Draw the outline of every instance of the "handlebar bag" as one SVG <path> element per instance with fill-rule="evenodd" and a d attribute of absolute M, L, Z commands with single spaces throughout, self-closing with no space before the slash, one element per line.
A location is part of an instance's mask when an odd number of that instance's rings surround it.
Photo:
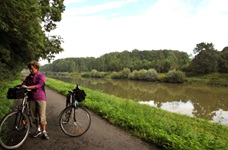
<path fill-rule="evenodd" d="M 7 98 L 10 99 L 20 99 L 24 98 L 25 89 L 23 88 L 18 88 L 18 86 L 13 87 L 15 88 L 9 88 L 7 94 Z"/>

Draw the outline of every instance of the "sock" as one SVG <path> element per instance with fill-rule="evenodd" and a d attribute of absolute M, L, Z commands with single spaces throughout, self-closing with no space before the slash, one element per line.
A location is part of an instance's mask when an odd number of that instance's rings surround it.
<path fill-rule="evenodd" d="M 41 128 L 36 129 L 40 132 L 41 130 Z"/>

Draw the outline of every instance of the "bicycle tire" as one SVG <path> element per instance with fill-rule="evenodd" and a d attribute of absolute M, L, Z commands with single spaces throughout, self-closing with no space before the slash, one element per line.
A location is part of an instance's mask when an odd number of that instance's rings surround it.
<path fill-rule="evenodd" d="M 86 133 L 88 130 L 91 124 L 91 117 L 89 113 L 85 108 L 81 106 L 77 106 L 76 109 L 74 106 L 70 106 L 66 108 L 65 108 L 62 112 L 60 116 L 59 123 L 61 130 L 67 135 L 71 137 L 78 137 Z M 74 121 L 74 109 L 75 111 L 75 115 L 76 121 Z"/>
<path fill-rule="evenodd" d="M 0 144 L 3 148 L 8 149 L 15 149 L 21 146 L 25 141 L 28 136 L 30 128 L 30 122 L 27 114 L 20 112 L 15 111 L 8 114 L 1 120 L 0 125 Z"/>

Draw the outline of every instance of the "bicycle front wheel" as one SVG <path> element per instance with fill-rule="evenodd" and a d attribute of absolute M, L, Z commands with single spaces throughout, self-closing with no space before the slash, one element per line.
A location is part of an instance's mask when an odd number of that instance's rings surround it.
<path fill-rule="evenodd" d="M 62 111 L 59 121 L 59 123 L 60 127 L 65 134 L 72 137 L 77 137 L 82 135 L 85 133 L 86 133 L 90 126 L 91 122 L 91 117 L 87 110 L 84 108 L 80 106 L 77 106 L 77 108 L 74 108 L 74 106 L 70 106 L 66 108 Z"/>
<path fill-rule="evenodd" d="M 0 125 L 0 143 L 3 148 L 8 149 L 14 149 L 19 147 L 23 144 L 27 137 L 29 132 L 30 126 L 30 122 L 28 117 L 27 114 L 25 114 L 21 112 L 12 112 L 8 114 L 1 120 Z"/>

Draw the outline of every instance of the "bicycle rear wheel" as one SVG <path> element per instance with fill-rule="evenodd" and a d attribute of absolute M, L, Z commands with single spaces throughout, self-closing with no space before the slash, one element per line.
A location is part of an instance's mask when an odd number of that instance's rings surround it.
<path fill-rule="evenodd" d="M 19 147 L 23 144 L 27 137 L 29 132 L 30 126 L 30 122 L 28 117 L 27 114 L 26 114 L 19 112 L 12 112 L 8 114 L 1 120 L 0 125 L 0 143 L 3 148 L 8 149 L 14 149 Z"/>
<path fill-rule="evenodd" d="M 77 106 L 77 108 L 74 108 L 74 106 L 70 106 L 66 108 L 62 111 L 59 121 L 59 123 L 60 127 L 65 134 L 72 137 L 77 137 L 82 135 L 85 133 L 86 133 L 90 126 L 91 122 L 91 117 L 87 110 L 84 108 L 80 106 Z"/>

